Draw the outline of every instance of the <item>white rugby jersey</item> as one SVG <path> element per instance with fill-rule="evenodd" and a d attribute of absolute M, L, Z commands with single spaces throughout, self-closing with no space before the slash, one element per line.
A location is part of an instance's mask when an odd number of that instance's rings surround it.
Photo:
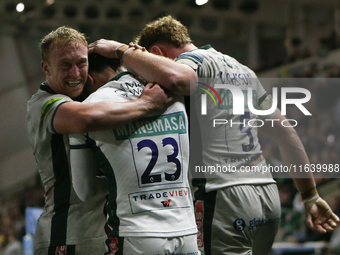
<path fill-rule="evenodd" d="M 176 59 L 177 62 L 189 65 L 196 71 L 200 82 L 199 87 L 207 90 L 197 89 L 194 94 L 190 97 L 190 101 L 194 99 L 195 112 L 201 129 L 202 165 L 197 168 L 193 166 L 192 172 L 199 171 L 203 172 L 208 170 L 204 166 L 219 166 L 227 172 L 219 171 L 212 174 L 206 172 L 203 174 L 205 178 L 197 179 L 193 181 L 194 186 L 199 186 L 202 191 L 208 192 L 216 189 L 234 185 L 245 184 L 275 183 L 270 173 L 254 172 L 240 172 L 240 171 L 252 169 L 257 166 L 266 165 L 258 139 L 258 132 L 256 127 L 250 127 L 261 124 L 252 121 L 249 127 L 248 120 L 261 118 L 249 111 L 247 103 L 247 97 L 245 97 L 244 115 L 233 115 L 233 101 L 230 90 L 216 89 L 222 101 L 222 107 L 217 99 L 217 106 L 209 96 L 207 98 L 207 115 L 201 115 L 201 95 L 207 91 L 211 91 L 212 95 L 216 98 L 214 94 L 208 87 L 204 85 L 200 78 L 212 78 L 205 81 L 214 88 L 216 84 L 227 84 L 232 85 L 241 90 L 244 95 L 247 95 L 247 88 L 252 87 L 253 106 L 258 109 L 268 109 L 268 107 L 260 104 L 265 100 L 268 101 L 267 94 L 257 78 L 254 72 L 231 57 L 218 52 L 209 45 L 180 55 Z M 213 119 L 220 119 L 224 121 L 229 121 L 224 125 L 217 125 L 213 128 Z M 192 149 L 192 157 L 200 157 Z M 213 79 L 212 85 L 208 82 Z M 234 170 L 228 173 L 228 169 Z"/>
<path fill-rule="evenodd" d="M 104 229 L 105 221 L 105 217 L 103 213 L 104 206 L 106 201 L 105 197 L 106 193 L 103 193 L 91 199 L 85 203 L 80 200 L 73 189 L 69 163 L 69 146 L 68 135 L 58 134 L 53 127 L 53 119 L 56 112 L 60 105 L 67 102 L 72 101 L 68 96 L 60 94 L 56 94 L 52 89 L 43 83 L 37 93 L 28 101 L 27 114 L 27 125 L 29 138 L 37 163 L 39 172 L 45 191 L 45 208 L 38 221 L 35 234 L 35 249 L 45 248 L 51 246 L 72 245 L 99 242 L 105 242 L 106 237 Z"/>
<path fill-rule="evenodd" d="M 92 142 L 98 163 L 103 170 L 108 180 L 109 196 L 108 210 L 109 216 L 108 223 L 112 229 L 111 236 L 173 237 L 193 234 L 197 232 L 194 216 L 193 204 L 188 179 L 188 161 L 189 153 L 188 130 L 188 122 L 184 104 L 180 98 L 180 101 L 175 101 L 165 112 L 160 115 L 140 119 L 119 128 L 104 131 L 88 133 L 89 140 L 85 141 L 85 136 L 70 136 L 71 156 L 72 171 L 80 165 L 72 162 L 88 161 L 88 148 Z M 144 87 L 140 82 L 124 71 L 87 98 L 84 103 L 103 101 L 125 102 L 139 98 Z"/>

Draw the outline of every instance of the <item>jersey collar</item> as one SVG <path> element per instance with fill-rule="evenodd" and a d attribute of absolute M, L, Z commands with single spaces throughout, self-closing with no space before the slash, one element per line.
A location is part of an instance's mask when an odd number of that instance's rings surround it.
<path fill-rule="evenodd" d="M 47 92 L 51 94 L 58 94 L 50 88 L 46 83 L 46 81 L 44 82 L 40 85 L 40 89 Z"/>
<path fill-rule="evenodd" d="M 206 45 L 199 48 L 200 49 L 207 50 L 213 47 L 209 44 Z"/>
<path fill-rule="evenodd" d="M 109 82 L 113 81 L 117 81 L 123 76 L 128 75 L 132 75 L 132 73 L 127 71 L 123 71 L 125 72 L 122 72 L 117 75 L 110 80 L 109 81 Z"/>

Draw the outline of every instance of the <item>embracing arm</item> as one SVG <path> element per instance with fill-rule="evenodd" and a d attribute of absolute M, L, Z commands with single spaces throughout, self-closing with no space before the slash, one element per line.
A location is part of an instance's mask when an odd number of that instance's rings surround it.
<path fill-rule="evenodd" d="M 58 109 L 54 117 L 53 122 L 54 129 L 59 133 L 63 134 L 78 133 L 83 133 L 103 130 L 120 126 L 144 116 L 154 110 L 159 110 L 164 108 L 164 106 L 172 100 L 157 84 L 155 85 L 148 84 L 144 89 L 142 95 L 139 99 L 127 102 L 111 102 L 107 101 L 85 104 L 73 101 L 62 104 Z"/>
<path fill-rule="evenodd" d="M 160 84 L 165 88 L 177 94 L 186 95 L 190 95 L 190 79 L 197 79 L 197 73 L 190 67 L 183 64 L 177 63 L 172 59 L 150 53 L 133 47 L 130 49 L 128 45 L 124 45 L 115 50 L 121 44 L 115 41 L 112 41 L 101 39 L 89 45 L 89 52 L 95 52 L 106 57 L 123 59 L 125 65 L 136 73 L 148 82 L 154 82 Z"/>
<path fill-rule="evenodd" d="M 124 64 L 130 68 L 147 81 L 159 83 L 164 87 L 172 92 L 182 95 L 190 95 L 190 79 L 192 78 L 197 79 L 197 75 L 195 71 L 190 67 L 184 64 L 177 63 L 175 61 L 165 57 L 156 55 L 145 51 L 144 52 L 138 49 L 131 49 L 124 57 Z"/>

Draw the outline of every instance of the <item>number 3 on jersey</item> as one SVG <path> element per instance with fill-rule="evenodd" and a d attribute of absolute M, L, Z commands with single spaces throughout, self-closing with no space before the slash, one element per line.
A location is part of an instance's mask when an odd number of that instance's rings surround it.
<path fill-rule="evenodd" d="M 240 126 L 240 132 L 243 133 L 247 134 L 247 135 L 249 139 L 249 143 L 247 144 L 242 143 L 242 149 L 244 152 L 248 152 L 252 150 L 254 147 L 254 140 L 253 136 L 251 132 L 251 127 L 245 127 L 242 123 Z M 240 121 L 241 123 L 245 121 L 246 120 L 250 120 L 250 112 L 245 112 L 243 116 L 242 114 L 240 117 Z"/>
<path fill-rule="evenodd" d="M 182 178 L 181 174 L 182 170 L 182 165 L 180 160 L 181 154 L 181 149 L 178 143 L 175 138 L 171 137 L 167 137 L 160 140 L 158 144 L 153 140 L 149 139 L 132 139 L 135 140 L 139 140 L 135 146 L 133 145 L 134 141 L 131 141 L 133 148 L 137 148 L 134 151 L 134 158 L 136 170 L 138 178 L 139 187 L 143 186 L 164 185 L 176 182 L 182 182 Z"/>

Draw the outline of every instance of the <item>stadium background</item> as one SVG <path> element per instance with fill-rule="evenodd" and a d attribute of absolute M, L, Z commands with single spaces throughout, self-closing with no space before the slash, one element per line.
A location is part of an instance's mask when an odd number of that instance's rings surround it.
<path fill-rule="evenodd" d="M 165 14 L 171 14 L 187 26 L 190 34 L 196 46 L 210 44 L 218 50 L 231 56 L 255 70 L 259 77 L 301 77 L 336 78 L 340 76 L 340 0 L 210 0 L 200 7 L 192 0 L 44 0 L 23 0 L 24 10 L 17 10 L 19 0 L 0 0 L 0 132 L 0 255 L 12 241 L 14 236 L 20 241 L 25 232 L 25 208 L 29 206 L 44 206 L 43 195 L 32 152 L 27 136 L 25 118 L 27 101 L 45 78 L 40 66 L 41 59 L 38 44 L 43 36 L 60 25 L 68 25 L 77 29 L 86 34 L 89 42 L 102 38 L 113 39 L 127 43 L 132 40 L 147 22 Z M 340 164 L 340 86 L 335 78 L 322 85 L 307 87 L 311 92 L 312 98 L 308 105 L 308 109 L 312 109 L 312 117 L 301 116 L 292 112 L 287 117 L 296 118 L 299 122 L 297 129 L 312 163 L 331 164 Z M 290 245 L 301 249 L 292 254 L 340 254 L 340 250 L 331 252 L 328 247 L 334 240 L 335 246 L 339 246 L 340 237 L 337 233 L 320 236 L 309 232 L 303 223 L 301 206 L 291 180 L 287 179 L 278 180 L 283 211 L 282 226 L 277 237 L 274 254 L 288 254 L 288 249 L 278 249 Z M 340 212 L 339 180 L 319 177 L 317 180 L 320 192 L 339 215 Z M 273 164 L 281 164 L 277 145 L 263 138 L 262 143 L 265 157 Z"/>

